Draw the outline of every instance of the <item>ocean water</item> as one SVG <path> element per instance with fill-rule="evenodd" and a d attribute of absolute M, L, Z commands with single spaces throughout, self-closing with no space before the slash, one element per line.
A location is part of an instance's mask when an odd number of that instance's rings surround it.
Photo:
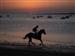
<path fill-rule="evenodd" d="M 60 43 L 71 44 L 75 44 L 75 15 L 73 15 L 68 19 L 62 19 L 60 18 L 67 15 L 52 15 L 51 14 L 52 18 L 47 18 L 48 15 L 43 15 L 43 17 L 33 19 L 33 17 L 32 19 L 33 15 L 30 16 L 25 17 L 21 16 L 17 16 L 9 17 L 10 18 L 6 17 L 0 18 L 0 43 L 9 43 L 7 42 L 12 43 L 21 43 L 22 44 L 28 41 L 28 38 L 26 41 L 23 39 L 22 39 L 27 33 L 32 32 L 32 28 L 37 25 L 39 25 L 38 31 L 41 29 L 45 29 L 46 31 L 46 35 L 42 35 L 43 42 L 46 44 L 58 43 L 62 44 Z M 40 42 L 37 40 L 33 40 L 33 42 L 38 43 Z"/>

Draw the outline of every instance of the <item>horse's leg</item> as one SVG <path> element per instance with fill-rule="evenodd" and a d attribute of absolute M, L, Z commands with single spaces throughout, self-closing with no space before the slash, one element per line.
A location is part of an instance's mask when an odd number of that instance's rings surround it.
<path fill-rule="evenodd" d="M 29 42 L 34 45 L 36 44 L 32 42 L 32 38 L 31 39 L 30 37 Z"/>
<path fill-rule="evenodd" d="M 35 47 L 35 42 L 34 44 L 31 40 L 31 42 Z"/>
<path fill-rule="evenodd" d="M 40 38 L 41 44 L 39 45 L 43 45 L 43 42 Z"/>
<path fill-rule="evenodd" d="M 28 44 L 30 47 L 30 42 L 32 41 L 30 37 L 29 39 Z"/>

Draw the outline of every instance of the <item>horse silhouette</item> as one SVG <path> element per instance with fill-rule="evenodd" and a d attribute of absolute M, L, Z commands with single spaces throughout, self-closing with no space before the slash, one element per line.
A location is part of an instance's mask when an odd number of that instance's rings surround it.
<path fill-rule="evenodd" d="M 31 32 L 25 35 L 26 36 L 22 39 L 24 39 L 28 38 L 29 39 L 28 43 L 30 46 L 30 43 L 35 44 L 32 42 L 32 38 L 39 40 L 40 40 L 41 44 L 39 45 L 43 45 L 43 42 L 41 36 L 42 38 L 42 34 L 46 34 L 45 29 L 41 29 L 40 32 L 39 30 L 36 36 L 35 34 Z"/>

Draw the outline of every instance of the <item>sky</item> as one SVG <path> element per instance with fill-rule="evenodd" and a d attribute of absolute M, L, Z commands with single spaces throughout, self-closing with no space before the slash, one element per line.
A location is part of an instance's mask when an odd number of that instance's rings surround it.
<path fill-rule="evenodd" d="M 16 12 L 14 13 L 20 12 L 25 13 L 23 12 L 30 13 L 73 13 L 71 12 L 75 13 L 75 0 L 0 0 L 0 12 Z"/>

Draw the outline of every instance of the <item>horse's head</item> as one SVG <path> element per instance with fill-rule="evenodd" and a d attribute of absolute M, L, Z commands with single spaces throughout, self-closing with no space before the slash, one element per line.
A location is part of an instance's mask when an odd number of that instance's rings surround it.
<path fill-rule="evenodd" d="M 46 34 L 46 33 L 45 29 L 41 29 L 40 32 L 44 34 Z"/>

